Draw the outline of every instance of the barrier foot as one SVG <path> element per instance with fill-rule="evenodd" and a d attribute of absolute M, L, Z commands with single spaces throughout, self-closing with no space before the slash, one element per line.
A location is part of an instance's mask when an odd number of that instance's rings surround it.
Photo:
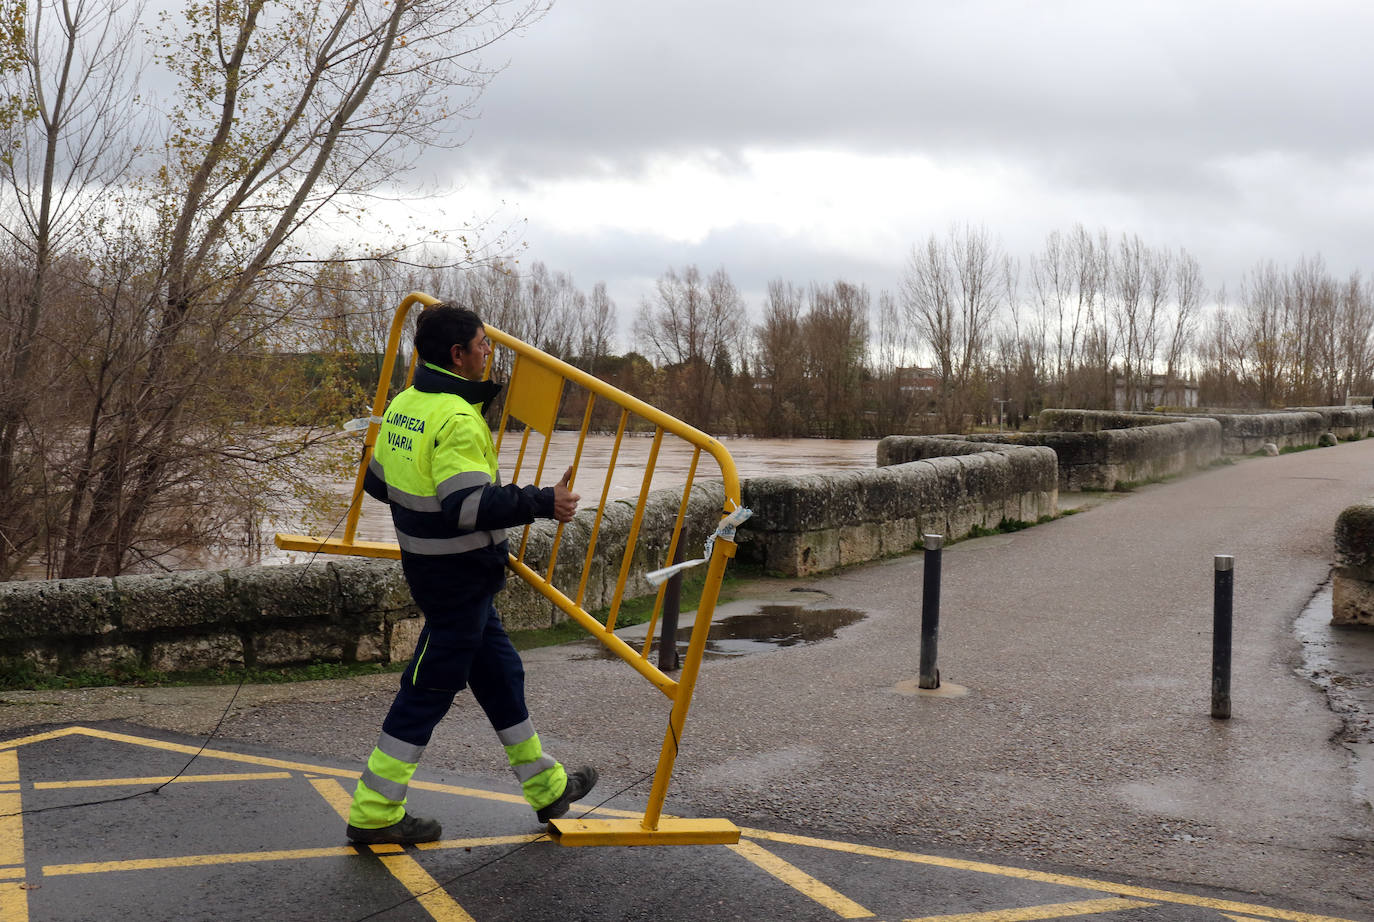
<path fill-rule="evenodd" d="M 656 845 L 736 844 L 739 840 L 741 831 L 731 821 L 720 819 L 661 818 L 657 829 L 645 829 L 640 819 L 576 819 L 562 818 L 550 822 L 551 837 L 558 844 L 568 846 L 620 845 L 625 846 Z"/>

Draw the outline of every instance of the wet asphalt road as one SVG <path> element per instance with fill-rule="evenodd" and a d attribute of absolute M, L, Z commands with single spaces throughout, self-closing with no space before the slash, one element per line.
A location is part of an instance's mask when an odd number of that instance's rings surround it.
<path fill-rule="evenodd" d="M 786 856 L 877 918 L 914 918 L 1125 897 L 1035 879 L 1036 896 L 1007 892 L 1027 879 L 968 869 L 984 865 L 1205 894 L 1252 904 L 1251 915 L 1293 919 L 1292 911 L 1374 921 L 1374 822 L 1355 753 L 1372 741 L 1307 675 L 1293 624 L 1329 576 L 1333 520 L 1346 504 L 1374 495 L 1374 439 L 1327 449 L 1239 463 L 1120 496 L 1098 497 L 1085 511 L 1023 532 L 960 542 L 944 550 L 940 664 L 947 695 L 915 694 L 922 559 L 919 553 L 808 580 L 750 582 L 718 618 L 754 613 L 764 603 L 863 613 L 829 639 L 710 660 L 704 665 L 665 809 L 683 816 L 726 817 L 746 829 L 798 840 L 748 839 Z M 355 772 L 373 743 L 395 676 L 247 689 L 230 705 L 231 689 L 114 689 L 0 694 L 0 741 L 39 725 L 98 725 L 190 745 L 229 709 L 212 747 L 292 760 L 308 767 L 168 811 L 169 791 L 109 806 L 26 816 L 24 870 L 128 856 L 131 829 L 142 853 L 168 853 L 171 834 L 195 855 L 260 849 L 267 828 L 285 851 L 342 847 L 341 822 L 320 804 L 325 780 Z M 482 869 L 463 907 L 474 918 L 848 918 L 738 855 L 708 848 L 563 850 L 539 842 Z M 567 762 L 597 764 L 609 807 L 642 811 L 666 721 L 667 701 L 622 664 L 572 644 L 526 654 L 530 708 L 547 748 Z M 215 918 L 359 918 L 379 906 L 375 888 L 356 889 L 358 856 L 328 853 L 305 874 L 294 864 L 221 867 L 195 878 L 160 871 L 145 918 L 191 918 L 187 886 L 220 907 Z M 496 741 L 469 698 L 461 698 L 426 753 L 419 778 L 468 789 L 514 793 Z M 57 794 L 28 787 L 44 774 L 88 779 L 170 771 L 167 752 L 149 768 L 117 746 L 84 757 L 75 737 L 21 747 L 17 779 L 26 810 Z M 1209 718 L 1213 554 L 1236 557 L 1233 719 Z M 415 803 L 445 820 L 446 836 L 500 837 L 537 833 L 523 807 L 436 790 L 417 792 Z M 942 859 L 967 883 L 958 899 L 928 891 L 937 874 L 911 875 L 911 861 L 808 844 L 814 840 Z M 28 902 L 34 919 L 69 918 L 46 911 L 102 877 L 73 874 L 40 879 Z M 1217 919 L 1216 909 L 1141 899 L 1146 905 L 1094 904 L 1083 912 L 1158 918 L 1163 909 Z M 452 876 L 486 844 L 421 853 L 437 881 Z M 388 896 L 395 891 L 377 856 L 365 871 Z M 411 903 L 383 918 L 437 917 Z M 294 793 L 265 795 L 278 782 Z"/>

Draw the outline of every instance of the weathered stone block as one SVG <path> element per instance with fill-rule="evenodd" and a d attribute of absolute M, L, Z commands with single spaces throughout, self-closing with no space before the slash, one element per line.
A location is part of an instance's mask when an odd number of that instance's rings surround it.
<path fill-rule="evenodd" d="M 1374 628 L 1374 582 L 1365 579 L 1353 578 L 1337 570 L 1333 577 L 1333 591 L 1332 624 L 1348 626 Z"/>
<path fill-rule="evenodd" d="M 275 621 L 284 619 L 307 618 L 336 621 L 342 609 L 339 585 L 334 572 L 325 562 L 311 564 L 250 567 L 224 571 L 225 590 L 234 605 L 224 613 L 228 619 L 238 621 Z"/>
<path fill-rule="evenodd" d="M 196 627 L 221 623 L 236 614 L 238 604 L 228 591 L 223 573 L 219 571 L 185 571 L 166 574 L 122 576 L 114 579 L 114 589 L 122 625 L 126 631 L 139 632 L 157 629 Z"/>
<path fill-rule="evenodd" d="M 152 669 L 164 672 L 173 672 L 215 668 L 223 666 L 241 666 L 245 660 L 242 640 L 237 633 L 223 632 L 206 635 L 196 635 L 154 642 L 149 655 L 148 666 Z"/>
<path fill-rule="evenodd" d="M 68 668 L 78 671 L 101 673 L 110 672 L 120 665 L 138 665 L 142 659 L 140 650 L 128 644 L 114 644 L 112 645 L 99 645 L 80 650 L 71 656 Z"/>
<path fill-rule="evenodd" d="M 385 623 L 381 623 L 376 627 L 358 636 L 354 654 L 354 661 L 361 663 L 390 662 Z"/>
<path fill-rule="evenodd" d="M 390 625 L 388 661 L 394 663 L 407 662 L 413 655 L 425 623 L 423 616 L 419 616 L 396 620 Z"/>
<path fill-rule="evenodd" d="M 1374 581 L 1374 503 L 1361 503 L 1345 508 L 1337 519 L 1334 531 L 1335 562 L 1347 577 Z"/>
<path fill-rule="evenodd" d="M 252 638 L 252 660 L 255 665 L 268 667 L 311 663 L 317 660 L 341 662 L 346 638 L 337 626 L 318 624 L 309 626 L 269 629 L 255 633 Z"/>
<path fill-rule="evenodd" d="M 61 637 L 77 635 L 103 635 L 115 631 L 118 626 L 119 609 L 115 602 L 112 580 L 104 578 L 90 578 L 49 581 L 13 581 L 0 583 L 0 639 L 15 640 L 38 637 Z"/>
<path fill-rule="evenodd" d="M 399 560 L 341 557 L 328 562 L 327 567 L 337 585 L 340 610 L 346 617 L 368 613 L 418 613 L 406 583 Z"/>

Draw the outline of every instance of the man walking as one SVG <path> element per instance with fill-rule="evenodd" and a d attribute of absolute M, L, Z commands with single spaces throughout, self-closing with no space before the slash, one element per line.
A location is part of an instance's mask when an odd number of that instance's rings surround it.
<path fill-rule="evenodd" d="M 597 772 L 589 766 L 570 772 L 543 750 L 525 705 L 523 666 L 492 602 L 505 583 L 506 527 L 528 524 L 537 517 L 571 521 L 580 497 L 570 490 L 571 468 L 554 487 L 501 485 L 490 430 L 482 416 L 483 407 L 500 391 L 500 384 L 481 380 L 492 348 L 481 319 L 471 310 L 441 303 L 422 311 L 414 337 L 418 362 L 413 385 L 395 397 L 387 409 L 363 486 L 369 495 L 390 505 L 408 587 L 426 622 L 355 792 L 348 819 L 347 837 L 358 844 L 412 843 L 438 840 L 442 830 L 437 820 L 410 815 L 405 809 L 408 785 L 434 729 L 463 687 L 470 687 L 501 742 L 525 796 L 542 824 L 561 816 L 596 784 Z"/>

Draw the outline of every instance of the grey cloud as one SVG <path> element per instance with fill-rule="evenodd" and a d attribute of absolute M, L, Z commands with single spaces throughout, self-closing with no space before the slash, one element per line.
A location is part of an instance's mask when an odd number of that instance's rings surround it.
<path fill-rule="evenodd" d="M 1374 97 L 1361 63 L 1374 12 L 1354 5 L 1174 4 L 860 2 L 806 7 L 769 1 L 742 4 L 565 0 L 526 35 L 506 47 L 511 63 L 487 91 L 469 154 L 509 174 L 562 172 L 600 163 L 631 170 L 647 154 L 707 148 L 728 151 L 749 145 L 839 145 L 882 152 L 996 150 L 1014 157 L 1048 158 L 1067 150 L 1089 156 L 1164 139 L 1178 159 L 1260 147 L 1341 152 L 1369 146 L 1372 130 L 1362 116 Z"/>

